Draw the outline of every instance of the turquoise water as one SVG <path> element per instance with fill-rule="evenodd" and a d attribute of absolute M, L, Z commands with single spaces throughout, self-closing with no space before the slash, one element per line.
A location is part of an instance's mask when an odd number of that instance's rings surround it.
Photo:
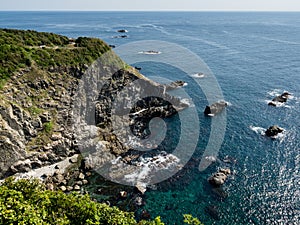
<path fill-rule="evenodd" d="M 135 65 L 143 68 L 141 72 L 148 76 L 159 75 L 169 79 L 184 79 L 189 85 L 183 88 L 193 98 L 200 120 L 200 133 L 197 148 L 189 163 L 181 172 L 170 179 L 149 189 L 143 197 L 145 205 L 133 208 L 139 217 L 141 210 L 147 210 L 153 218 L 159 214 L 167 224 L 182 224 L 182 213 L 190 213 L 198 217 L 206 224 L 299 224 L 300 216 L 300 133 L 300 105 L 300 13 L 248 13 L 196 12 L 190 13 L 176 12 L 172 13 L 162 12 L 19 12 L 0 12 L 0 27 L 26 29 L 59 33 L 70 37 L 91 36 L 104 39 L 107 43 L 118 46 L 131 42 L 151 39 L 176 43 L 194 52 L 205 61 L 217 79 L 226 101 L 230 102 L 227 112 L 227 126 L 224 140 L 219 153 L 219 160 L 227 156 L 235 159 L 235 163 L 229 164 L 218 162 L 203 172 L 199 172 L 198 166 L 209 136 L 211 118 L 204 117 L 202 112 L 207 103 L 201 90 L 190 77 L 182 71 L 164 64 L 144 62 Z M 221 191 L 212 189 L 206 179 L 221 166 L 229 166 L 234 173 L 228 180 Z M 281 139 L 272 140 L 260 134 L 261 130 L 276 123 L 287 131 Z M 284 106 L 275 108 L 267 105 L 267 101 L 284 91 L 289 91 L 293 97 Z M 165 141 L 171 151 L 180 134 L 176 133 L 175 124 L 173 132 Z M 112 38 L 118 29 L 127 29 L 128 38 Z M 129 207 L 123 200 L 115 200 L 107 198 L 124 208 Z M 176 117 L 170 124 L 172 130 L 172 122 L 176 123 Z M 101 185 L 94 182 L 94 186 Z M 130 196 L 139 195 L 135 193 Z"/>

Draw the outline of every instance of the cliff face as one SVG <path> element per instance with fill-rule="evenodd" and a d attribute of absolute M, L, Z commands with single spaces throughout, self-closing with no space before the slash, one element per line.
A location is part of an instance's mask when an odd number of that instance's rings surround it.
<path fill-rule="evenodd" d="M 59 35 L 29 31 L 24 31 L 0 29 L 0 115 L 0 178 L 8 176 L 17 172 L 26 172 L 32 169 L 52 164 L 76 153 L 75 139 L 72 130 L 71 112 L 78 81 L 91 62 L 110 49 L 105 43 L 97 39 L 80 38 L 73 40 Z"/>
<path fill-rule="evenodd" d="M 128 121 L 131 125 L 131 130 L 136 137 L 143 138 L 149 134 L 148 124 L 151 118 L 156 117 L 164 118 L 175 114 L 177 110 L 188 106 L 164 92 L 164 87 L 145 78 L 134 69 L 124 63 L 113 53 L 106 56 L 112 65 L 110 69 L 105 65 L 95 65 L 94 61 L 111 49 L 106 44 L 98 39 L 80 38 L 73 41 L 58 35 L 28 31 L 0 30 L 0 38 L 1 47 L 7 53 L 0 55 L 1 86 L 0 93 L 0 178 L 20 172 L 27 172 L 31 170 L 58 162 L 79 152 L 76 133 L 74 129 L 74 108 L 90 108 L 92 113 L 92 121 L 99 129 L 98 138 L 115 157 L 122 156 L 126 157 L 126 153 L 133 148 L 123 144 L 126 142 L 118 132 L 123 132 L 124 123 L 113 116 L 120 112 L 112 111 L 112 106 L 119 92 L 126 88 L 126 92 L 119 103 L 128 109 L 120 113 L 129 113 Z M 101 88 L 90 96 L 83 96 L 78 93 L 78 87 L 83 77 L 91 79 L 87 89 L 96 84 L 101 83 Z M 136 103 L 131 101 L 138 99 L 137 90 L 144 90 L 147 96 Z M 93 105 L 84 101 L 86 97 L 95 98 L 97 102 Z M 141 79 L 143 82 L 130 87 L 130 83 L 134 82 Z M 96 82 L 90 72 L 96 73 L 98 78 Z M 137 155 L 126 159 L 130 161 L 139 156 Z M 14 62 L 16 55 L 21 58 Z M 157 93 L 157 97 L 152 97 L 153 93 Z M 39 36 L 43 41 L 39 41 Z M 148 94 L 147 89 L 151 90 Z M 24 61 L 23 57 L 27 57 Z M 116 68 L 112 68 L 117 64 Z"/>

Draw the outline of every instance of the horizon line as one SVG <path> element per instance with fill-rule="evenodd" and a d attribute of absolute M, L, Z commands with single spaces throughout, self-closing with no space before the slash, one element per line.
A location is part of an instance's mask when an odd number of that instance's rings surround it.
<path fill-rule="evenodd" d="M 197 10 L 170 10 L 166 9 L 158 10 L 112 10 L 111 9 L 105 10 L 92 10 L 86 9 L 88 10 L 70 9 L 49 9 L 51 10 L 45 9 L 28 9 L 24 10 L 16 9 L 18 10 L 7 9 L 3 9 L 5 10 L 0 9 L 0 12 L 300 12 L 300 10 L 254 10 L 249 9 L 245 10 L 236 9 L 230 10 L 219 10 L 217 9 L 213 10 L 209 9 Z"/>

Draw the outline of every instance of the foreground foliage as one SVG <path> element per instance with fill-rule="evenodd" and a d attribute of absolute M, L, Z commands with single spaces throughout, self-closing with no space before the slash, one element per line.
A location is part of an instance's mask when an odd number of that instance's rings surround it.
<path fill-rule="evenodd" d="M 88 224 L 137 224 L 132 213 L 124 212 L 115 207 L 110 207 L 106 204 L 102 204 L 92 201 L 88 195 L 81 195 L 76 193 L 68 194 L 58 191 L 53 191 L 45 190 L 45 188 L 38 180 L 21 180 L 15 181 L 9 177 L 0 188 L 0 224 L 62 224 L 60 225 L 67 224 L 77 225 Z M 163 223 L 149 222 L 144 221 L 140 224 L 161 224 Z"/>
<path fill-rule="evenodd" d="M 66 194 L 60 191 L 52 191 L 46 190 L 44 185 L 37 180 L 29 180 L 23 179 L 16 181 L 12 178 L 8 178 L 0 187 L 0 225 L 13 224 L 24 224 L 39 225 L 58 224 L 63 225 L 67 224 L 78 225 L 87 224 L 124 225 L 138 224 L 139 225 L 165 225 L 158 216 L 152 221 L 143 221 L 137 222 L 134 217 L 133 213 L 122 211 L 116 207 L 111 207 L 105 204 L 99 203 L 92 201 L 88 195 L 83 195 L 76 193 Z M 198 220 L 189 215 L 184 215 L 186 224 L 200 224 Z"/>

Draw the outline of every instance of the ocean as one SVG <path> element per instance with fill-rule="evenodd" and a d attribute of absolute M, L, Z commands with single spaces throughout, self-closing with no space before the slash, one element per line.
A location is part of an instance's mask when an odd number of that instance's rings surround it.
<path fill-rule="evenodd" d="M 173 51 L 172 65 L 154 60 L 153 57 L 164 57 L 164 52 L 147 56 L 149 60 L 134 62 L 134 66 L 141 67 L 141 73 L 150 77 L 159 77 L 170 80 L 184 80 L 188 84 L 182 88 L 193 102 L 192 106 L 198 117 L 196 123 L 187 123 L 190 141 L 196 141 L 196 145 L 189 161 L 183 170 L 167 180 L 151 186 L 142 197 L 144 204 L 134 209 L 138 218 L 144 211 L 153 218 L 159 215 L 166 224 L 182 224 L 182 215 L 187 213 L 197 217 L 205 224 L 299 224 L 300 218 L 300 99 L 300 13 L 267 12 L 0 12 L 0 28 L 26 29 L 56 33 L 72 37 L 86 36 L 100 38 L 109 44 L 117 47 L 141 41 L 156 41 L 174 44 L 200 58 L 216 81 L 228 106 L 225 113 L 211 118 L 203 115 L 204 108 L 210 102 L 207 98 L 206 90 L 198 85 L 207 77 L 195 78 L 181 68 L 176 67 L 190 60 L 184 55 L 177 56 Z M 217 148 L 216 162 L 211 164 L 207 169 L 200 171 L 198 167 L 210 138 L 213 122 L 225 116 L 226 124 L 216 124 L 224 130 L 224 137 L 216 137 L 212 144 L 212 148 Z M 169 132 L 164 141 L 164 150 L 171 152 L 180 141 L 182 134 L 178 128 L 180 117 L 168 119 L 167 123 Z M 221 189 L 214 189 L 207 180 L 211 174 L 224 167 L 230 168 L 232 172 Z M 278 139 L 272 139 L 262 135 L 265 129 L 276 124 L 286 130 Z M 286 91 L 292 94 L 286 103 L 276 107 L 269 106 L 268 101 Z M 113 201 L 112 193 L 107 190 L 107 196 L 102 196 L 105 201 L 109 200 L 124 209 L 131 209 L 128 199 Z M 96 177 L 91 189 L 101 186 Z M 152 45 L 152 49 L 143 49 L 147 51 L 159 50 L 159 46 Z M 128 33 L 117 33 L 121 29 L 126 29 Z M 124 39 L 115 37 L 125 35 Z M 173 94 L 181 91 L 175 90 Z"/>

